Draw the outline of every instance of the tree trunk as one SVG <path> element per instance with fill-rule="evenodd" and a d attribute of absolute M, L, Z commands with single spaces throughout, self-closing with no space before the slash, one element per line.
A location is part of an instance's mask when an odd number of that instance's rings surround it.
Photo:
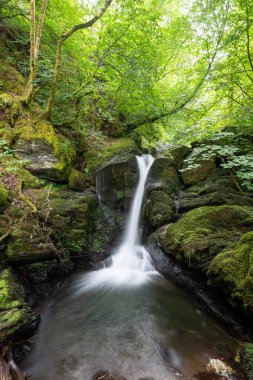
<path fill-rule="evenodd" d="M 38 25 L 36 32 L 35 31 L 35 0 L 31 0 L 30 4 L 31 10 L 31 15 L 30 38 L 30 73 L 28 83 L 26 89 L 26 94 L 24 100 L 24 104 L 29 104 L 32 99 L 34 87 L 34 82 L 36 78 L 36 69 L 38 57 L 41 38 L 42 31 L 44 22 L 48 0 L 43 0 Z"/>
<path fill-rule="evenodd" d="M 69 38 L 77 31 L 79 30 L 88 28 L 92 26 L 95 22 L 101 18 L 106 11 L 108 7 L 109 7 L 113 0 L 106 0 L 104 7 L 101 9 L 97 16 L 96 16 L 90 20 L 88 22 L 76 25 L 68 32 L 66 34 L 62 34 L 59 39 L 58 41 L 56 55 L 54 74 L 53 81 L 51 87 L 50 94 L 47 106 L 45 113 L 45 118 L 48 120 L 52 119 L 51 118 L 52 109 L 54 102 L 55 98 L 55 94 L 58 81 L 59 74 L 61 66 L 61 53 L 64 42 Z"/>
<path fill-rule="evenodd" d="M 32 97 L 33 89 L 33 83 L 35 79 L 35 0 L 30 0 L 30 73 L 28 83 L 26 89 L 26 94 L 24 99 L 24 103 L 27 104 L 31 101 Z"/>

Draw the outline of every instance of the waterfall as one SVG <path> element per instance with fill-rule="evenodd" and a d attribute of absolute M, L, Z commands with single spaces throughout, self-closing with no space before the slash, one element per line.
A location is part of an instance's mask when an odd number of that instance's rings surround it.
<path fill-rule="evenodd" d="M 154 268 L 151 258 L 145 247 L 140 245 L 139 222 L 143 197 L 147 176 L 154 159 L 151 155 L 136 156 L 139 172 L 139 179 L 132 204 L 123 239 L 123 242 L 112 256 L 112 262 L 110 266 L 88 274 L 80 280 L 79 289 L 83 290 L 93 288 L 100 286 L 117 286 L 121 285 L 126 286 L 136 286 L 153 280 L 155 276 L 160 276 Z"/>

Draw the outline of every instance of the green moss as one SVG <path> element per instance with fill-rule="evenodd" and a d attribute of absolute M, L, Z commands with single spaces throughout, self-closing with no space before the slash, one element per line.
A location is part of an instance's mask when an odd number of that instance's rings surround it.
<path fill-rule="evenodd" d="M 196 148 L 186 159 L 183 164 L 182 169 L 182 174 L 181 176 L 183 181 L 185 185 L 189 186 L 194 185 L 204 180 L 205 180 L 212 170 L 216 168 L 215 159 L 213 158 L 207 159 L 203 159 L 199 158 L 200 154 Z"/>
<path fill-rule="evenodd" d="M 80 172 L 80 171 L 73 169 L 71 169 L 69 174 L 68 181 L 69 188 L 72 190 L 79 191 L 84 191 L 87 186 L 87 183 L 85 174 Z"/>
<path fill-rule="evenodd" d="M 27 162 L 26 167 L 33 173 L 44 178 L 59 181 L 63 181 L 67 180 L 71 166 L 76 154 L 73 144 L 66 138 L 56 132 L 51 124 L 40 119 L 34 120 L 34 123 L 28 122 L 26 118 L 19 118 L 13 130 L 13 138 L 15 141 L 15 148 L 17 157 L 22 160 Z M 37 160 L 39 155 L 44 159 Z"/>
<path fill-rule="evenodd" d="M 131 152 L 138 152 L 138 148 L 133 140 L 129 138 L 123 138 L 111 141 L 104 147 L 102 152 L 95 150 L 88 150 L 85 156 L 85 165 L 88 170 L 91 171 L 95 170 L 105 162 L 113 157 L 118 154 L 122 154 L 122 157 L 127 154 Z"/>
<path fill-rule="evenodd" d="M 21 74 L 16 70 L 15 66 L 15 62 L 6 49 L 4 45 L 3 39 L 0 39 L 0 68 L 1 66 L 0 74 L 1 90 L 12 93 L 13 94 L 20 95 L 23 93 L 24 89 L 25 81 Z"/>
<path fill-rule="evenodd" d="M 253 232 L 250 232 L 243 235 L 238 243 L 232 247 L 227 248 L 217 255 L 213 260 L 210 266 L 208 273 L 210 280 L 210 284 L 221 285 L 223 289 L 229 296 L 232 302 L 240 302 L 246 308 L 253 308 Z"/>
<path fill-rule="evenodd" d="M 24 292 L 23 288 L 19 283 L 13 273 L 10 269 L 2 269 L 0 272 L 0 340 L 5 341 L 15 333 L 23 326 L 30 321 L 31 311 L 29 307 L 25 304 L 24 297 Z"/>
<path fill-rule="evenodd" d="M 58 137 L 54 130 L 53 126 L 48 122 L 44 121 L 40 121 L 35 124 L 28 123 L 26 119 L 20 119 L 13 132 L 15 137 L 18 137 L 29 141 L 34 140 L 40 139 L 45 140 L 48 144 L 52 145 L 53 148 L 56 154 L 60 154 L 60 146 Z"/>
<path fill-rule="evenodd" d="M 183 260 L 190 266 L 198 266 L 205 270 L 207 269 L 210 262 L 215 255 L 230 244 L 239 240 L 240 236 L 250 228 L 246 220 L 253 216 L 253 209 L 249 207 L 239 206 L 204 206 L 190 211 L 181 217 L 178 222 L 167 226 L 159 238 L 164 249 L 168 253 L 176 255 L 178 259 Z"/>
<path fill-rule="evenodd" d="M 149 224 L 153 227 L 156 228 L 162 225 L 171 221 L 174 215 L 175 211 L 175 207 L 174 202 L 170 195 L 163 191 L 159 190 L 154 190 L 156 191 L 152 191 L 145 203 L 144 210 L 144 214 L 148 220 Z"/>
<path fill-rule="evenodd" d="M 0 181 L 0 212 L 1 212 L 6 209 L 9 205 L 11 200 L 10 195 L 8 191 L 2 183 Z"/>

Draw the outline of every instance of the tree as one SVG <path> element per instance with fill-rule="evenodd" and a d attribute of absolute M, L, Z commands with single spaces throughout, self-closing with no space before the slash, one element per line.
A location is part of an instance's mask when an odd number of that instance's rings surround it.
<path fill-rule="evenodd" d="M 48 0 L 43 0 L 41 8 L 40 17 L 39 17 L 37 29 L 36 30 L 35 7 L 35 0 L 30 0 L 30 73 L 28 82 L 26 87 L 25 94 L 23 101 L 25 104 L 29 104 L 32 99 L 34 88 L 34 82 L 36 78 L 36 69 L 38 58 L 41 38 L 43 26 Z"/>
<path fill-rule="evenodd" d="M 113 0 L 106 0 L 104 7 L 103 7 L 97 15 L 87 22 L 83 23 L 81 23 L 72 27 L 67 33 L 61 35 L 58 41 L 57 47 L 55 64 L 54 75 L 51 88 L 46 111 L 45 115 L 46 119 L 50 120 L 51 116 L 52 109 L 54 102 L 56 89 L 60 70 L 61 64 L 61 54 L 63 45 L 66 40 L 70 38 L 73 34 L 79 30 L 88 28 L 94 25 L 103 15 L 111 4 Z"/>

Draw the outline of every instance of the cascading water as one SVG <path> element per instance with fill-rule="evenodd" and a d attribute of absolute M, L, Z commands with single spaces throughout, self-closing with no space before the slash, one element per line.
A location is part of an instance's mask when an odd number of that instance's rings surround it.
<path fill-rule="evenodd" d="M 145 184 L 149 170 L 154 160 L 152 156 L 147 154 L 142 156 L 136 156 L 137 160 L 139 172 L 139 180 L 131 207 L 129 219 L 127 223 L 123 241 L 121 245 L 112 257 L 112 262 L 110 266 L 84 276 L 78 285 L 80 291 L 90 289 L 99 286 L 108 286 L 121 285 L 136 286 L 152 280 L 154 277 L 159 276 L 158 272 L 154 269 L 151 257 L 147 251 L 140 243 L 139 222 L 143 197 L 145 186 Z"/>
<path fill-rule="evenodd" d="M 156 380 L 177 380 L 210 379 L 214 376 L 199 377 L 198 373 L 203 374 L 210 359 L 231 356 L 236 343 L 209 318 L 199 310 L 198 306 L 186 295 L 177 289 L 155 271 L 149 253 L 140 245 L 139 226 L 140 214 L 146 178 L 153 161 L 151 155 L 137 157 L 140 176 L 122 244 L 112 257 L 112 263 L 109 267 L 94 272 L 74 275 L 58 293 L 44 315 L 32 354 L 26 362 L 24 368 L 32 380 L 86 380 L 108 378 L 103 375 L 93 376 L 104 369 L 116 375 L 112 378 L 121 378 L 120 375 L 129 380 L 151 379 Z"/>

